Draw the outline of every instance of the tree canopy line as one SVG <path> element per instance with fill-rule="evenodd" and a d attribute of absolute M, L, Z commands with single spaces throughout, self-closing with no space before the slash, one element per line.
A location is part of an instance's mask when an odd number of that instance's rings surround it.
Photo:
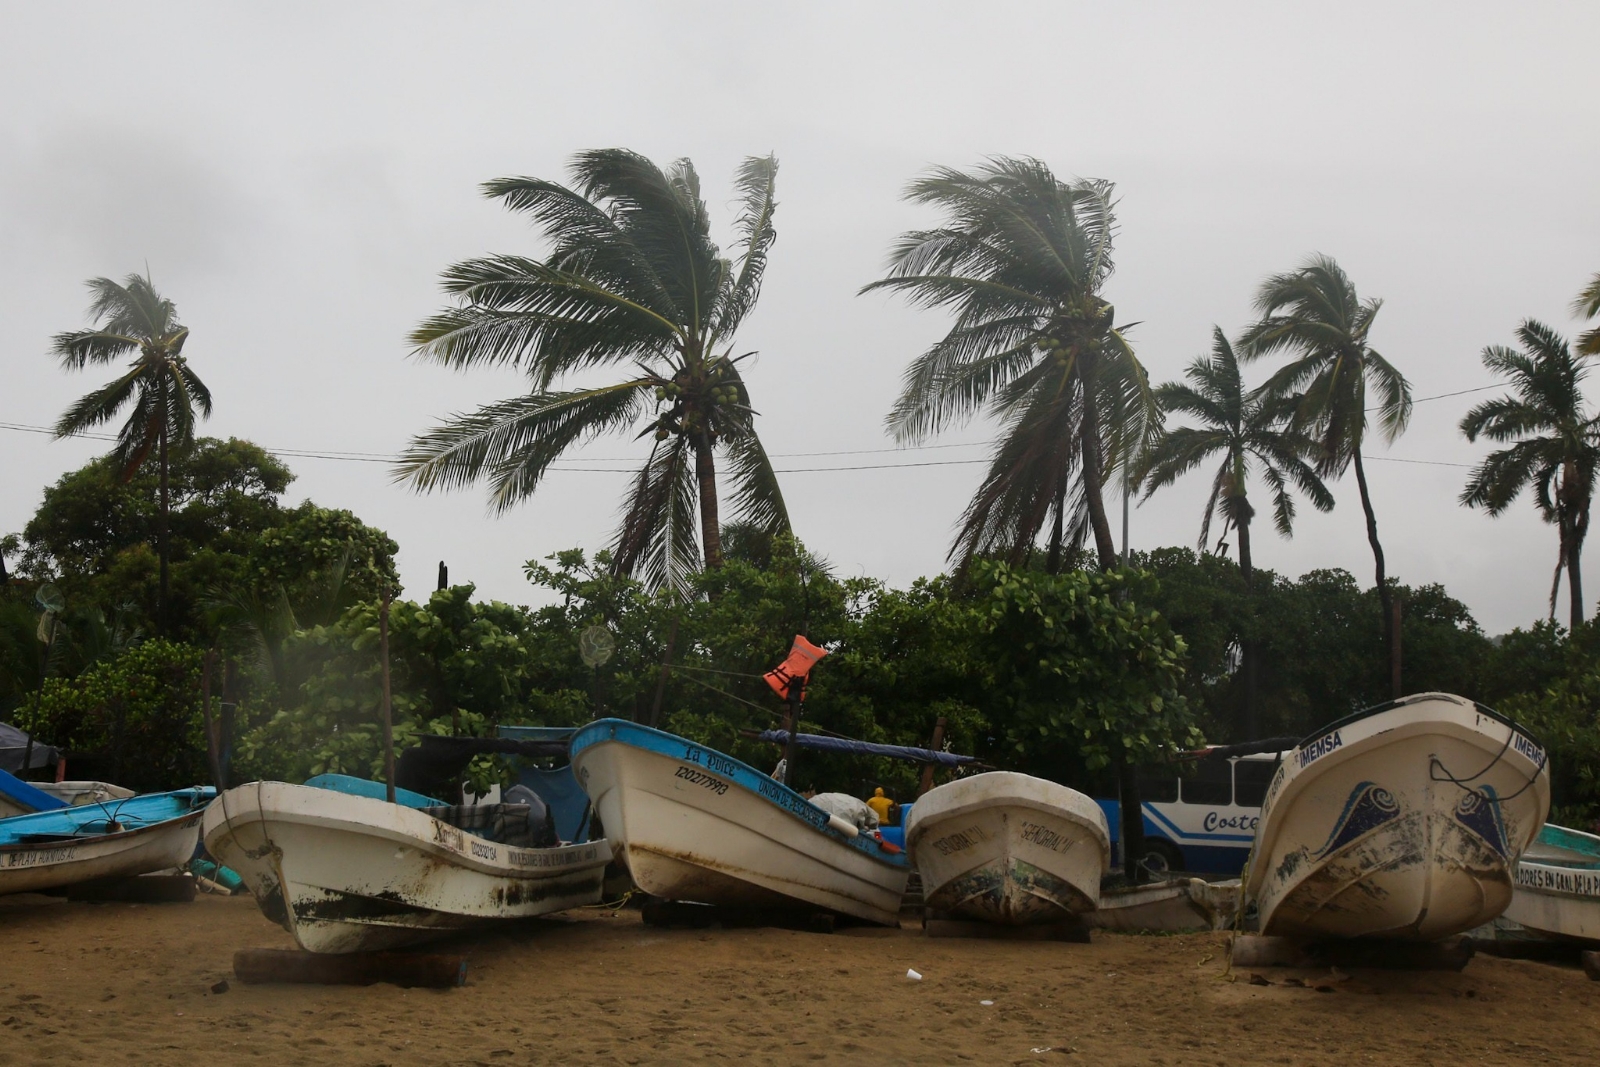
<path fill-rule="evenodd" d="M 1600 629 L 1585 620 L 1580 569 L 1600 440 L 1581 388 L 1600 326 L 1570 342 L 1531 319 L 1481 357 L 1509 391 L 1469 411 L 1460 432 L 1498 446 L 1471 473 L 1460 502 L 1500 515 L 1527 489 L 1558 543 L 1549 619 L 1492 640 L 1441 586 L 1406 587 L 1388 573 L 1364 466 L 1369 430 L 1392 442 L 1407 428 L 1411 383 L 1371 341 L 1380 308 L 1326 255 L 1266 279 L 1255 296 L 1255 320 L 1231 340 L 1219 327 L 1179 381 L 1153 386 L 1126 319 L 1104 295 L 1115 268 L 1116 204 L 1110 182 L 1060 179 L 1036 159 L 994 158 L 968 171 L 938 167 L 907 188 L 935 219 L 892 245 L 886 276 L 865 286 L 947 314 L 946 332 L 909 363 L 886 429 L 909 445 L 980 417 L 999 428 L 985 474 L 955 526 L 947 573 L 902 588 L 835 574 L 800 541 L 760 437 L 737 330 L 756 305 L 777 232 L 776 159 L 751 157 L 735 173 L 734 251 L 718 248 L 696 170 L 684 159 L 664 168 L 623 149 L 577 155 L 569 184 L 521 176 L 486 183 L 484 193 L 531 219 L 546 241 L 544 255 L 488 255 L 444 270 L 449 305 L 412 332 L 414 356 L 460 368 L 508 364 L 527 374 L 529 390 L 421 431 L 397 460 L 395 479 L 420 492 L 484 485 L 500 511 L 534 496 L 552 461 L 606 433 L 650 442 L 607 547 L 529 561 L 525 574 L 549 603 L 537 609 L 477 600 L 468 584 L 393 603 L 390 620 L 397 741 L 428 733 L 486 733 L 499 723 L 577 724 L 604 712 L 648 721 L 764 765 L 776 758 L 748 733 L 772 724 L 780 709 L 760 678 L 800 631 L 834 652 L 808 691 L 805 727 L 874 741 L 924 745 L 938 717 L 950 748 L 1107 795 L 1137 796 L 1137 770 L 1200 743 L 1299 733 L 1405 690 L 1447 689 L 1521 718 L 1549 744 L 1563 818 L 1599 816 Z M 329 769 L 371 776 L 380 770 L 378 604 L 397 591 L 394 541 L 348 512 L 283 501 L 293 473 L 258 445 L 196 435 L 213 399 L 184 354 L 189 332 L 147 275 L 91 281 L 90 329 L 57 335 L 53 352 L 68 371 L 113 364 L 123 372 L 62 415 L 59 437 L 121 421 L 112 453 L 56 481 L 25 529 L 0 541 L 0 712 L 100 774 L 142 789 L 207 779 L 200 676 L 212 661 L 230 777 L 299 779 Z M 1345 473 L 1353 471 L 1374 567 L 1371 587 L 1336 569 L 1289 578 L 1259 565 L 1253 525 L 1263 500 L 1280 535 L 1291 536 L 1300 499 L 1326 512 Z M 1118 555 L 1106 492 L 1150 495 L 1199 469 L 1212 478 L 1194 546 Z M 800 785 L 912 792 L 916 769 L 852 756 L 802 762 Z M 583 665 L 577 635 L 598 623 L 616 636 L 617 653 L 599 669 Z M 1572 305 L 1580 319 L 1600 320 L 1600 274 Z M 48 581 L 66 602 L 43 618 L 37 592 Z M 1564 626 L 1553 619 L 1563 576 L 1570 604 Z"/>

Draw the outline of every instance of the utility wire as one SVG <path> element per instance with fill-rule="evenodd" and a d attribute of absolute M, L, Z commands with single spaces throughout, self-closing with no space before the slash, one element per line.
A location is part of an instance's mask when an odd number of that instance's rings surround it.
<path fill-rule="evenodd" d="M 841 472 L 906 468 L 974 465 L 989 462 L 981 459 L 933 460 L 896 463 L 875 463 L 841 466 L 822 466 L 774 469 L 778 474 Z M 771 454 L 770 458 L 778 459 L 901 453 L 956 448 L 988 447 L 993 442 L 980 441 L 896 447 Z M 262 447 L 273 455 L 334 461 L 392 464 L 397 457 L 380 453 L 327 449 Z M 560 472 L 637 474 L 636 468 L 598 467 L 569 464 L 641 462 L 643 457 L 573 457 L 548 466 L 548 470 Z M 1470 468 L 1470 464 L 1391 457 L 1370 456 L 1364 458 L 1376 461 Z M 1415 404 L 1501 388 L 1501 385 L 1488 385 L 1414 399 Z M 23 423 L 0 422 L 0 429 L 56 436 L 53 428 Z M 118 440 L 115 435 L 82 431 L 68 436 L 110 441 Z"/>

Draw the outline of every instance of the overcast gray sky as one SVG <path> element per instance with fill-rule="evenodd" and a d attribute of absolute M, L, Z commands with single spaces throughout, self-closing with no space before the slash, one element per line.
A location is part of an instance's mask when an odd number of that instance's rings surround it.
<path fill-rule="evenodd" d="M 452 261 L 489 252 L 538 252 L 536 234 L 476 192 L 480 181 L 512 173 L 561 178 L 572 152 L 606 145 L 695 160 L 719 225 L 731 220 L 729 177 L 741 156 L 775 151 L 780 160 L 778 238 L 761 303 L 742 338 L 761 354 L 750 385 L 799 535 L 843 571 L 902 584 L 942 568 L 955 520 L 983 470 L 979 463 L 864 470 L 811 469 L 982 458 L 987 429 L 977 424 L 939 440 L 968 447 L 826 456 L 796 454 L 890 448 L 882 426 L 904 365 L 947 325 L 888 296 L 857 297 L 900 230 L 934 221 L 897 200 L 906 181 L 931 164 L 969 165 L 993 153 L 1037 155 L 1060 173 L 1113 179 L 1121 199 L 1117 271 L 1107 288 L 1156 381 L 1171 379 L 1207 347 L 1212 322 L 1237 332 L 1260 280 L 1318 250 L 1338 258 L 1364 294 L 1385 298 L 1372 339 L 1425 397 L 1490 384 L 1477 356 L 1531 315 L 1572 333 L 1567 304 L 1600 266 L 1600 4 L 789 4 L 312 4 L 150 4 L 0 4 L 0 422 L 45 425 L 108 373 L 64 374 L 48 354 L 49 335 L 84 323 L 84 279 L 148 269 L 194 331 L 187 352 L 217 400 L 205 432 L 283 448 L 389 454 L 440 417 L 520 390 L 510 373 L 455 374 L 407 359 L 404 334 L 441 303 L 436 277 Z M 1497 521 L 1455 503 L 1467 470 L 1481 455 L 1454 428 L 1477 394 L 1419 403 L 1409 432 L 1368 467 L 1390 570 L 1408 583 L 1443 582 L 1494 633 L 1543 615 L 1557 539 L 1525 502 Z M 599 549 L 612 537 L 625 474 L 554 472 L 536 499 L 492 518 L 479 491 L 418 497 L 391 484 L 386 464 L 291 457 L 294 496 L 349 509 L 396 537 L 409 594 L 426 595 L 439 559 L 486 596 L 528 603 L 521 562 L 575 545 Z M 1371 562 L 1353 477 L 1329 516 L 1304 508 L 1294 540 L 1258 536 L 1257 563 L 1291 575 L 1338 565 L 1371 584 Z M 0 429 L 0 532 L 20 530 L 48 484 L 104 446 Z M 1194 543 L 1207 478 L 1197 473 L 1134 512 L 1134 547 Z M 587 457 L 634 456 L 638 446 L 619 437 L 590 445 Z"/>

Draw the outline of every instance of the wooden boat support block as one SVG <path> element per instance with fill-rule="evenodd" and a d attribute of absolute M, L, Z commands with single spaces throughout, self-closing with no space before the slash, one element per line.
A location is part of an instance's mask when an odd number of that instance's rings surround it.
<path fill-rule="evenodd" d="M 1475 952 L 1502 958 L 1571 964 L 1578 962 L 1582 948 L 1580 944 L 1572 942 L 1527 938 L 1509 939 L 1487 938 L 1471 938 L 1470 942 Z"/>
<path fill-rule="evenodd" d="M 1000 940 L 1039 941 L 1053 941 L 1075 943 L 1090 943 L 1089 929 L 1081 923 L 1065 922 L 1010 926 L 973 921 L 928 919 L 924 925 L 925 936 L 939 938 L 970 938 Z"/>
<path fill-rule="evenodd" d="M 819 933 L 833 933 L 838 917 L 830 912 L 808 912 L 782 909 L 742 908 L 716 906 L 651 898 L 641 904 L 641 916 L 644 924 L 660 927 L 683 927 L 701 929 L 716 926 L 726 928 L 751 928 L 772 927 Z"/>
<path fill-rule="evenodd" d="M 404 987 L 449 988 L 465 985 L 467 960 L 461 955 L 384 952 L 340 954 L 318 954 L 295 950 L 273 949 L 245 949 L 235 952 L 233 964 L 236 977 L 247 984 L 282 983 L 334 985 L 370 985 L 382 982 Z"/>
<path fill-rule="evenodd" d="M 150 874 L 133 877 L 104 879 L 76 884 L 65 888 L 65 893 L 69 901 L 84 902 L 156 903 L 190 903 L 196 898 L 196 886 L 194 878 L 187 874 L 171 875 Z"/>
<path fill-rule="evenodd" d="M 1584 971 L 1591 980 L 1600 981 L 1600 951 L 1587 950 L 1582 953 L 1581 962 Z"/>
<path fill-rule="evenodd" d="M 1471 939 L 1457 938 L 1439 942 L 1411 942 L 1355 939 L 1312 942 L 1291 938 L 1255 935 L 1237 935 L 1233 940 L 1231 957 L 1234 967 L 1315 967 L 1332 966 L 1397 970 L 1462 970 L 1475 953 Z"/>

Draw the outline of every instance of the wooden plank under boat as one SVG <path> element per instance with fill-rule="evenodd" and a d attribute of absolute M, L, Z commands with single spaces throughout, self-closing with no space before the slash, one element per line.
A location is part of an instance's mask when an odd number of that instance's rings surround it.
<path fill-rule="evenodd" d="M 1237 918 L 1240 880 L 1209 883 L 1199 878 L 1173 879 L 1137 886 L 1123 886 L 1101 892 L 1099 909 L 1083 917 L 1088 926 L 1123 932 L 1157 932 L 1172 933 L 1229 929 Z"/>
<path fill-rule="evenodd" d="M 1535 842 L 1524 852 L 1517 866 L 1514 893 L 1503 916 L 1536 933 L 1553 938 L 1600 943 L 1600 836 L 1546 823 Z"/>
<path fill-rule="evenodd" d="M 202 832 L 209 852 L 243 878 L 265 916 L 288 930 L 310 952 L 339 953 L 388 949 L 503 920 L 532 917 L 598 902 L 611 849 L 605 840 L 543 848 L 503 843 L 461 829 L 422 810 L 347 792 L 276 782 L 254 782 L 222 793 L 206 812 Z"/>
<path fill-rule="evenodd" d="M 1548 813 L 1550 794 L 1545 750 L 1524 730 L 1483 706 L 1454 695 L 1429 692 L 1385 704 L 1346 718 L 1305 739 L 1285 758 L 1267 791 L 1250 864 L 1247 888 L 1258 904 L 1262 934 L 1294 937 L 1369 937 L 1405 940 L 1439 940 L 1494 920 L 1510 903 L 1516 861 L 1535 838 Z"/>
<path fill-rule="evenodd" d="M 194 854 L 204 808 L 215 794 L 209 787 L 130 797 L 80 806 L 68 806 L 0 820 L 0 895 L 51 890 L 101 879 L 130 877 L 185 865 Z"/>
<path fill-rule="evenodd" d="M 605 832 L 641 890 L 662 899 L 735 907 L 825 910 L 895 926 L 910 869 L 904 853 L 886 851 L 879 842 L 810 803 L 798 793 L 745 763 L 672 734 L 618 719 L 601 719 L 583 728 L 571 740 L 572 768 L 593 804 Z"/>
<path fill-rule="evenodd" d="M 959 779 L 930 790 L 913 805 L 905 827 L 907 851 L 922 880 L 925 904 L 931 911 L 1011 926 L 1057 923 L 1096 908 L 1111 846 L 1104 814 L 1092 798 L 1065 786 L 1016 772 L 996 771 Z"/>

